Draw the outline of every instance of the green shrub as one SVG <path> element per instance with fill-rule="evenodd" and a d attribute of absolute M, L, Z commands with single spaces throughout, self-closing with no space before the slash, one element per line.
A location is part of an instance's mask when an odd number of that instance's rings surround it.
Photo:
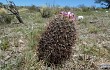
<path fill-rule="evenodd" d="M 14 19 L 14 16 L 10 15 L 4 15 L 5 23 L 7 23 L 7 24 L 11 23 L 12 19 Z"/>
<path fill-rule="evenodd" d="M 8 15 L 7 11 L 3 8 L 0 8 L 0 23 L 11 23 L 11 21 L 14 17 L 12 15 Z"/>
<path fill-rule="evenodd" d="M 39 12 L 40 11 L 39 7 L 37 7 L 34 5 L 33 5 L 28 8 L 30 12 L 36 12 L 34 11 Z"/>
<path fill-rule="evenodd" d="M 14 18 L 14 16 L 5 14 L 4 15 L 0 15 L 0 22 L 3 23 L 10 24 L 11 22 Z"/>
<path fill-rule="evenodd" d="M 44 18 L 48 18 L 52 16 L 52 13 L 50 8 L 42 8 L 40 11 L 42 17 Z"/>

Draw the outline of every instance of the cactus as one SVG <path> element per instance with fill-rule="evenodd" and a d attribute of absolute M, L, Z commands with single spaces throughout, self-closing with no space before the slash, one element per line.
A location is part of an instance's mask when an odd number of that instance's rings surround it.
<path fill-rule="evenodd" d="M 41 36 L 41 39 L 39 41 L 37 52 L 39 60 L 44 60 L 47 65 L 49 65 L 54 64 L 55 66 L 60 64 L 61 65 L 67 60 L 70 58 L 72 51 L 72 47 L 74 47 L 74 45 L 76 37 L 76 30 L 74 26 L 74 22 L 70 21 L 67 19 L 60 17 L 56 17 L 58 18 L 53 19 L 49 24 L 44 32 Z"/>

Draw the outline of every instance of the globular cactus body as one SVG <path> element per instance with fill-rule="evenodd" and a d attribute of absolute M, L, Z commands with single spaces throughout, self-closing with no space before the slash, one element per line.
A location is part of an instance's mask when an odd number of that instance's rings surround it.
<path fill-rule="evenodd" d="M 37 50 L 38 52 L 38 56 L 39 60 L 44 60 L 48 65 L 52 64 L 56 65 L 61 64 L 70 58 L 72 51 L 72 47 L 74 47 L 74 45 L 76 37 L 76 28 L 75 30 L 74 22 L 68 20 L 64 18 L 58 17 L 54 19 L 49 23 L 49 24 L 47 28 L 43 34 L 42 33 L 41 38 L 38 45 L 38 50 Z"/>

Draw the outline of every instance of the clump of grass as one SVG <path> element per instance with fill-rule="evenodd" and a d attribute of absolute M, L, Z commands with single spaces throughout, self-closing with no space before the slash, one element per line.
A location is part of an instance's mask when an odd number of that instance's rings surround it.
<path fill-rule="evenodd" d="M 39 38 L 42 33 L 43 31 L 44 33 L 44 24 L 37 24 L 39 25 L 35 28 L 33 24 L 31 29 L 30 27 L 30 29 L 28 34 L 28 38 L 29 44 L 28 46 L 32 48 L 36 48 L 35 47 L 38 43 Z"/>
<path fill-rule="evenodd" d="M 44 21 L 43 20 L 45 19 L 41 18 L 37 18 L 36 22 L 39 23 L 43 23 Z"/>
<path fill-rule="evenodd" d="M 97 26 L 91 25 L 88 29 L 89 33 L 95 33 L 95 34 L 99 32 L 100 31 L 99 28 L 95 27 Z"/>
<path fill-rule="evenodd" d="M 42 17 L 44 18 L 48 18 L 52 16 L 52 12 L 50 8 L 41 8 L 40 12 Z"/>
<path fill-rule="evenodd" d="M 93 20 L 98 20 L 98 18 L 99 17 L 95 16 L 94 15 Z"/>
<path fill-rule="evenodd" d="M 98 56 L 99 54 L 99 48 L 96 46 L 91 46 L 84 45 L 80 46 L 81 51 L 80 49 L 80 51 L 84 54 L 89 55 Z"/>
<path fill-rule="evenodd" d="M 79 24 L 84 24 L 86 27 L 87 23 L 88 23 L 86 17 L 85 19 L 79 20 Z"/>
<path fill-rule="evenodd" d="M 35 22 L 38 23 L 44 23 L 45 22 L 45 18 L 42 18 L 42 15 L 40 13 L 36 13 L 36 15 Z"/>
<path fill-rule="evenodd" d="M 14 57 L 10 57 L 12 58 L 8 60 L 8 62 L 2 65 L 2 70 L 38 70 L 42 69 L 43 64 L 44 63 L 40 61 L 39 63 L 37 60 L 36 52 L 35 52 L 30 48 L 28 47 L 27 49 L 23 51 L 19 54 L 20 53 L 15 53 L 17 54 L 12 56 Z"/>
<path fill-rule="evenodd" d="M 90 11 L 85 12 L 77 11 L 76 14 L 78 15 L 82 15 L 82 14 L 86 16 L 88 15 L 92 15 L 94 13 Z"/>
<path fill-rule="evenodd" d="M 10 24 L 11 22 L 14 18 L 14 16 L 5 14 L 4 15 L 0 15 L 1 16 L 0 20 L 1 24 L 3 23 Z"/>
<path fill-rule="evenodd" d="M 29 34 L 28 39 L 29 43 L 28 41 L 29 45 L 28 46 L 32 48 L 34 48 L 37 42 L 35 36 L 37 34 L 36 31 L 31 31 Z"/>
<path fill-rule="evenodd" d="M 11 22 L 14 18 L 14 16 L 10 15 L 4 15 L 4 19 L 5 23 L 10 24 Z"/>
<path fill-rule="evenodd" d="M 10 43 L 9 42 L 8 37 L 5 37 L 1 40 L 0 49 L 5 51 L 6 50 L 10 47 Z"/>
<path fill-rule="evenodd" d="M 10 15 L 9 16 L 7 12 L 4 8 L 0 8 L 0 22 L 3 23 L 7 23 L 7 24 L 11 23 L 12 19 L 14 19 L 14 16 Z"/>

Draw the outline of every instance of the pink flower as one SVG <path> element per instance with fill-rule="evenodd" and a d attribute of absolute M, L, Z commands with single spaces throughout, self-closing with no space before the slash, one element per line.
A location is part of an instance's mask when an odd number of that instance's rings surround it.
<path fill-rule="evenodd" d="M 67 12 L 61 11 L 63 12 L 60 12 L 61 15 L 68 18 L 73 21 L 75 21 L 75 17 L 74 13 L 69 12 L 71 11 Z"/>

